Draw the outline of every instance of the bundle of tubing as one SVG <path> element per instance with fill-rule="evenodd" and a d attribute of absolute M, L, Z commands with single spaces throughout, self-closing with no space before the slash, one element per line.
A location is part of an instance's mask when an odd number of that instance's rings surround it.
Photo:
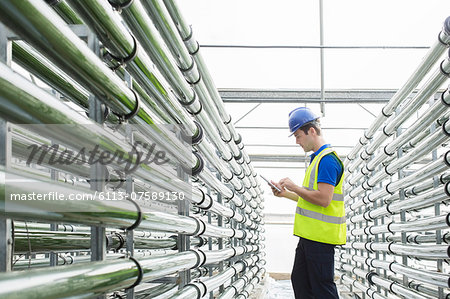
<path fill-rule="evenodd" d="M 143 60 L 141 63 L 127 63 L 126 67 L 134 77 L 139 78 L 139 74 L 147 74 L 152 70 L 152 78 L 158 78 L 158 85 L 167 85 L 164 78 L 158 73 L 150 68 L 153 64 L 146 52 L 141 50 L 140 41 L 136 41 L 120 21 L 106 1 L 97 0 L 95 1 L 70 1 L 72 5 L 83 18 L 86 23 L 95 31 L 101 40 L 112 53 L 114 57 L 122 57 L 125 55 L 130 55 L 131 51 L 137 51 L 136 57 L 133 62 L 137 59 Z M 177 108 L 176 115 L 184 114 L 183 125 L 189 118 L 183 110 L 182 104 L 193 102 L 189 107 L 195 107 L 187 111 L 195 115 L 197 119 L 206 129 L 206 133 L 211 141 L 215 144 L 224 159 L 232 166 L 234 165 L 233 170 L 236 175 L 243 174 L 243 170 L 238 168 L 238 164 L 231 160 L 228 149 L 224 147 L 224 143 L 218 134 L 222 130 L 217 131 L 217 123 L 213 122 L 215 116 L 208 111 L 208 114 L 202 110 L 200 102 L 195 102 L 197 97 L 202 98 L 199 92 L 195 93 L 182 76 L 181 71 L 175 72 L 175 67 L 171 67 L 170 75 L 165 76 L 173 79 L 169 81 L 178 91 L 178 98 L 181 102 L 180 104 L 170 93 L 166 93 L 167 97 L 158 101 L 163 105 L 170 104 L 172 109 Z M 256 199 L 257 194 L 247 176 L 243 175 L 241 177 L 244 187 L 249 190 Z M 159 63 L 160 69 L 168 73 L 168 66 L 172 61 L 165 56 L 159 59 L 155 59 L 155 55 L 152 55 L 153 60 L 158 61 L 164 60 L 164 64 Z M 161 43 L 155 45 L 150 47 L 146 47 L 145 50 L 149 49 L 150 53 L 160 53 Z M 206 150 L 210 155 L 214 153 L 204 147 L 201 140 L 196 146 L 203 154 Z M 232 178 L 224 174 L 230 175 L 229 170 L 228 173 L 222 173 L 225 177 L 233 182 Z M 148 86 L 147 82 L 140 80 L 141 86 Z M 135 1 L 130 7 L 138 5 L 139 1 Z M 149 27 L 152 23 L 151 22 L 143 22 Z M 138 27 L 142 35 L 142 27 Z M 108 31 L 108 35 L 101 34 Z M 243 189 L 240 185 L 237 190 Z M 155 35 L 157 34 L 156 30 L 153 30 Z M 223 161 L 220 164 L 225 165 Z M 113 35 L 109 32 L 116 33 Z M 154 95 L 157 100 L 159 98 Z M 237 185 L 238 180 L 235 180 Z M 140 68 L 138 71 L 136 67 Z"/>
<path fill-rule="evenodd" d="M 396 109 L 418 85 L 434 64 L 449 46 L 450 42 L 450 16 L 445 20 L 443 28 L 439 34 L 438 39 L 431 47 L 417 68 L 413 72 L 411 76 L 406 82 L 395 94 L 367 130 L 364 134 L 364 136 L 360 138 L 359 142 L 348 155 L 345 164 L 347 165 L 347 169 L 353 169 L 357 167 L 356 161 L 362 161 L 362 158 L 357 156 L 357 152 L 362 152 L 363 147 L 367 144 L 369 140 L 373 139 L 374 134 L 379 130 L 384 122 L 391 116 Z M 348 166 L 351 162 L 353 166 Z"/>
<path fill-rule="evenodd" d="M 223 104 L 200 54 L 198 43 L 193 38 L 192 32 L 187 33 L 181 29 L 186 27 L 176 6 L 172 3 L 166 2 L 167 8 L 162 1 L 143 1 L 143 5 L 159 30 L 178 66 L 184 74 L 188 82 L 192 84 L 199 95 L 203 95 L 200 99 L 208 113 L 222 120 L 223 124 L 218 124 L 225 140 L 227 140 L 236 160 L 247 163 L 242 165 L 246 169 L 250 161 L 248 156 L 243 150 L 240 136 L 236 133 L 232 124 L 230 116 L 225 111 Z M 235 142 L 241 150 L 240 154 L 235 144 L 229 142 L 233 138 Z M 124 3 L 120 0 L 114 0 L 113 3 Z M 198 76 L 192 76 L 192 72 L 198 72 Z M 135 10 L 139 10 L 141 7 L 138 3 Z M 254 170 L 250 170 L 254 177 L 255 175 Z M 247 174 L 249 170 L 245 169 Z M 170 16 L 174 17 L 173 21 Z"/>
<path fill-rule="evenodd" d="M 30 3 L 24 2 L 19 8 L 23 9 L 26 7 L 35 10 L 40 13 L 41 13 L 42 18 L 37 18 L 33 20 L 44 20 L 44 26 L 45 24 L 50 25 L 57 27 L 55 26 L 56 24 L 59 29 L 63 28 L 68 30 L 62 30 L 61 33 L 61 38 L 65 38 L 67 41 L 67 47 L 69 47 L 76 48 L 77 46 L 81 49 L 79 49 L 80 53 L 82 53 L 86 54 L 86 58 L 92 59 L 92 64 L 89 65 L 91 66 L 97 64 L 99 68 L 101 64 L 102 68 L 106 68 L 106 70 L 101 70 L 105 72 L 103 73 L 104 77 L 109 78 L 109 77 L 114 78 L 118 78 L 113 74 L 107 74 L 108 72 L 112 72 L 111 70 L 107 69 L 104 65 L 100 63 L 99 59 L 88 49 L 86 45 L 82 44 L 79 43 L 80 40 L 75 36 L 74 35 L 66 25 L 62 23 L 62 19 L 60 24 L 58 24 L 58 20 L 52 19 L 52 22 L 46 21 L 45 20 L 48 20 L 43 15 L 48 14 L 52 13 L 51 9 L 49 12 L 49 8 L 44 5 L 46 4 Z M 164 145 L 166 150 L 169 150 L 170 153 L 174 153 L 176 158 L 183 164 L 189 164 L 187 160 L 186 157 L 192 157 L 190 154 L 186 155 L 185 151 L 183 156 L 183 150 L 179 149 L 182 148 L 182 145 L 178 143 L 177 146 L 172 147 L 173 143 L 177 143 L 177 140 L 173 138 L 170 138 L 170 136 L 164 136 L 164 134 L 161 134 L 162 129 L 160 125 L 157 129 L 160 131 L 158 135 L 156 138 L 151 135 L 148 136 L 152 137 L 151 140 L 156 140 L 159 146 L 159 144 L 160 144 Z M 58 59 L 58 53 L 52 53 L 52 51 L 47 51 L 48 45 L 49 47 L 48 43 L 40 43 L 38 39 L 37 42 L 32 44 L 38 48 L 42 46 L 41 50 L 47 53 L 54 54 L 54 55 L 50 57 L 53 58 L 54 62 L 56 61 L 59 67 L 67 68 L 66 71 L 70 72 L 70 71 L 74 72 L 75 77 L 79 80 L 84 83 L 82 79 L 83 79 L 83 76 L 78 76 L 77 78 L 77 73 L 75 68 L 76 64 L 74 65 L 67 65 L 67 61 L 69 61 L 68 57 L 64 57 L 66 58 L 65 63 L 66 61 L 66 65 L 65 65 L 60 61 Z M 235 187 L 238 191 L 239 190 L 245 191 L 244 187 L 240 181 L 235 179 L 234 181 L 231 176 L 229 176 L 224 178 L 229 179 L 230 179 L 232 183 L 235 182 Z M 141 111 L 146 111 L 144 112 L 148 114 L 144 117 L 147 121 L 148 123 L 149 119 L 149 114 L 151 110 L 147 109 L 143 109 L 147 107 L 141 103 L 139 104 L 140 108 L 137 113 L 137 116 L 140 116 Z M 153 84 L 148 84 L 146 85 L 150 86 L 154 88 L 155 84 L 162 89 L 162 84 L 161 82 L 157 82 Z M 194 164 L 194 168 L 199 165 L 198 157 L 194 155 Z M 206 173 L 204 176 L 203 180 L 207 182 L 212 177 Z M 40 28 L 43 24 L 37 22 L 34 24 L 36 28 Z M 91 90 L 95 95 L 97 90 L 97 86 L 93 86 Z M 119 86 L 123 85 L 125 90 L 130 90 L 125 85 L 125 83 L 121 81 L 121 85 L 120 83 Z M 165 90 L 159 90 L 159 94 L 154 91 L 154 93 L 160 95 L 162 92 L 162 94 L 166 94 L 168 93 L 163 91 Z M 21 36 L 23 32 L 18 30 L 18 28 L 14 27 L 13 26 L 14 30 L 18 31 Z M 83 64 L 80 66 L 84 71 L 86 65 L 87 64 Z M 135 120 L 136 120 L 136 116 L 135 118 L 129 119 L 130 123 Z M 100 100 L 101 99 L 105 99 L 105 98 L 104 94 L 103 96 L 99 95 Z M 146 129 L 146 133 L 149 133 L 147 129 L 148 129 L 149 125 L 144 127 Z M 32 40 L 31 38 L 25 35 L 28 41 Z M 117 90 L 117 85 L 116 88 L 108 90 L 108 91 L 112 91 Z M 155 125 L 152 118 L 151 123 L 155 128 Z M 40 33 L 44 34 L 48 31 L 44 30 Z M 202 174 L 207 171 L 205 170 L 201 172 L 200 177 L 202 177 L 201 173 Z M 253 196 L 257 196 L 256 192 L 252 193 Z M 151 65 L 152 65 L 150 61 L 148 59 L 147 63 Z M 126 91 L 122 90 L 117 91 L 120 92 L 125 92 L 126 94 Z M 66 35 L 70 32 L 72 36 L 69 35 L 69 37 Z M 88 53 L 95 56 L 89 57 Z M 151 78 L 155 79 L 155 75 L 152 75 Z M 180 110 L 180 115 L 183 115 L 182 110 Z M 90 82 L 91 84 L 86 86 L 90 86 L 95 80 Z M 9 22 L 11 21 L 7 20 L 4 22 L 11 23 Z M 112 104 L 110 103 L 112 102 L 108 101 L 108 105 Z M 184 127 L 186 126 L 186 123 L 183 123 Z M 211 151 L 211 147 L 209 147 L 210 153 Z M 65 49 L 62 50 L 70 50 L 67 48 Z M 165 137 L 164 140 L 160 138 Z M 198 131 L 198 127 L 195 127 L 197 130 Z M 25 18 L 28 15 L 24 15 Z M 96 77 L 96 80 L 100 78 Z M 180 151 L 175 150 L 177 149 L 181 150 Z M 219 161 L 221 160 L 217 159 L 215 159 Z M 129 64 L 132 65 L 136 65 L 134 64 Z M 140 118 L 141 117 L 137 118 L 139 120 Z M 193 164 L 192 161 L 190 164 Z M 55 17 L 57 18 L 57 16 L 53 16 Z M 55 30 L 59 30 L 57 29 L 55 28 Z M 144 66 L 146 65 L 148 64 L 144 64 Z M 105 82 L 109 82 L 111 81 L 107 81 Z M 63 32 L 66 31 L 68 32 Z M 140 74 L 143 72 L 139 73 Z M 214 157 L 216 156 L 211 156 Z M 212 157 L 207 157 L 210 158 Z"/>
<path fill-rule="evenodd" d="M 340 253 L 339 257 L 341 261 L 346 260 L 352 261 L 357 263 L 361 263 L 380 270 L 386 270 L 387 268 L 390 272 L 406 275 L 410 278 L 415 280 L 420 281 L 436 286 L 445 288 L 449 287 L 448 275 L 441 273 L 429 271 L 421 269 L 419 270 L 399 263 L 394 261 L 390 262 L 378 259 L 368 258 L 360 256 L 352 255 L 344 253 Z"/>
<path fill-rule="evenodd" d="M 38 269 L 0 274 L 0 296 L 7 298 L 56 298 L 97 293 L 132 287 L 142 282 L 151 281 L 179 271 L 190 269 L 216 261 L 209 261 L 207 252 L 190 250 L 174 254 L 145 258 L 127 258 L 116 260 L 95 262 L 61 267 L 56 272 L 52 269 Z M 237 256 L 243 254 L 247 248 L 237 247 L 235 252 Z M 222 260 L 228 259 L 229 255 L 224 255 Z M 85 289 L 88 284 L 90 289 Z"/>
<path fill-rule="evenodd" d="M 187 199 L 200 208 L 205 208 L 209 207 L 209 210 L 219 215 L 235 219 L 238 223 L 244 223 L 251 228 L 255 228 L 255 223 L 251 221 L 250 214 L 246 217 L 240 213 L 236 213 L 228 207 L 213 200 L 209 195 L 204 193 L 201 189 L 192 188 L 192 192 L 187 193 Z M 162 167 L 157 165 L 151 168 L 141 164 L 142 168 L 136 172 L 137 176 L 145 181 L 151 178 L 152 184 L 168 191 L 176 191 L 181 192 L 188 189 L 188 183 L 179 179 Z M 88 179 L 90 175 L 90 166 L 79 163 L 74 163 L 69 165 L 60 163 L 52 165 L 49 161 L 52 155 L 47 155 L 42 158 L 39 154 L 35 160 L 40 160 L 40 164 L 56 170 L 71 173 L 83 178 Z M 14 157 L 25 159 L 29 159 L 29 146 L 33 145 L 40 144 L 37 140 L 28 138 L 20 135 L 14 135 L 12 139 L 12 150 Z M 110 176 L 109 181 L 115 182 L 121 178 L 116 176 L 114 172 L 110 172 Z M 139 182 L 136 182 L 136 190 L 139 190 Z M 247 213 L 249 213 L 249 207 L 247 207 Z M 143 186 L 140 190 L 144 190 Z M 58 151 L 63 151 L 63 148 Z"/>
<path fill-rule="evenodd" d="M 347 221 L 347 244 L 338 248 L 336 266 L 342 282 L 351 286 L 354 292 L 361 292 L 371 298 L 389 298 L 393 296 L 413 298 L 446 298 L 450 279 L 442 262 L 450 258 L 449 236 L 447 232 L 450 225 L 450 215 L 445 207 L 450 197 L 450 153 L 445 147 L 448 142 L 450 134 L 449 108 L 450 102 L 450 87 L 441 92 L 441 88 L 450 76 L 450 62 L 448 53 L 443 54 L 450 44 L 450 17 L 448 17 L 436 43 L 431 47 L 413 74 L 395 94 L 348 155 L 344 164 L 347 175 L 345 185 L 346 192 L 345 201 Z M 437 69 L 429 74 L 427 81 L 414 93 L 415 88 L 420 84 L 436 63 Z M 430 103 L 428 108 L 424 110 L 426 102 Z M 416 113 L 417 119 L 410 121 Z M 444 60 L 438 60 L 444 54 Z M 434 97 L 435 102 L 429 101 Z"/>
<path fill-rule="evenodd" d="M 14 200 L 5 196 L 0 199 L 3 205 L 2 210 L 9 218 L 21 220 L 47 221 L 58 223 L 62 221 L 79 224 L 118 228 L 122 229 L 133 228 L 134 224 L 139 224 L 139 228 L 152 231 L 160 231 L 184 234 L 209 236 L 214 237 L 234 237 L 240 239 L 246 238 L 247 232 L 231 228 L 220 227 L 204 222 L 200 219 L 189 216 L 174 215 L 168 213 L 152 211 L 143 207 L 140 207 L 131 201 L 120 201 L 116 202 L 95 200 L 89 201 L 58 201 Z M 94 191 L 88 189 L 78 188 L 69 185 L 48 180 L 42 180 L 16 173 L 12 170 L 6 172 L 2 168 L 0 185 L 1 191 L 10 194 L 22 194 L 26 196 L 49 190 L 70 198 L 70 194 L 80 194 L 94 196 Z M 24 184 L 21 182 L 29 182 Z"/>
<path fill-rule="evenodd" d="M 386 299 L 389 297 L 384 296 L 378 292 L 379 291 L 370 287 L 372 286 L 367 286 L 361 282 L 357 279 L 352 278 L 352 276 L 341 271 L 336 271 L 336 275 L 337 273 L 339 275 L 341 280 L 346 284 L 350 285 L 350 286 L 355 288 L 362 292 L 363 294 L 368 296 L 368 298 L 379 299 Z"/>
<path fill-rule="evenodd" d="M 50 262 L 50 258 L 31 258 L 31 259 L 24 254 L 22 254 L 14 258 L 13 265 L 13 270 L 23 270 L 33 268 L 42 268 L 47 267 L 51 264 Z M 67 254 L 58 253 L 57 259 L 58 261 L 56 266 L 61 266 L 77 264 L 82 263 L 87 263 L 91 262 L 91 255 L 87 254 L 87 251 L 84 251 L 83 254 L 73 255 L 81 252 L 71 252 Z M 134 253 L 133 257 L 138 258 L 145 258 L 149 257 L 160 256 L 177 253 L 179 251 L 171 250 L 140 250 Z M 106 260 L 111 260 L 123 258 L 125 254 L 123 253 L 107 253 Z"/>
<path fill-rule="evenodd" d="M 74 232 L 45 231 L 25 230 L 20 230 L 14 229 L 14 247 L 15 253 L 24 253 L 30 250 L 34 253 L 38 252 L 61 251 L 90 249 L 90 233 Z M 174 235 L 164 238 L 142 238 L 134 236 L 133 242 L 135 249 L 164 249 L 173 250 L 177 249 L 177 242 L 178 236 Z M 126 234 L 115 233 L 106 235 L 105 238 L 107 250 L 117 251 L 127 246 Z M 190 245 L 194 247 L 202 247 L 206 242 L 200 237 L 194 237 L 190 239 Z"/>
<path fill-rule="evenodd" d="M 64 138 L 52 127 L 34 127 L 46 132 L 38 132 L 74 149 L 84 148 L 86 144 L 98 144 L 112 147 L 123 152 L 130 152 L 130 146 L 105 130 L 98 125 L 75 112 L 57 99 L 50 96 L 42 90 L 4 65 L 0 64 L 1 73 L 0 78 L 3 83 L 2 88 L 5 92 L 3 96 L 1 116 L 14 122 L 21 123 L 45 123 L 49 124 L 56 123 L 72 124 L 71 131 L 71 139 Z M 199 207 L 210 207 L 211 211 L 223 212 L 225 216 L 234 217 L 238 222 L 245 223 L 252 228 L 256 228 L 255 220 L 260 222 L 260 216 L 253 213 L 251 207 L 247 205 L 229 189 L 208 171 L 202 171 L 211 175 L 209 182 L 215 184 L 216 189 L 224 191 L 224 196 L 234 202 L 238 208 L 242 208 L 244 213 L 236 213 L 213 200 L 200 189 L 193 188 L 191 192 L 184 192 L 192 188 L 188 183 L 176 177 L 161 166 L 155 165 L 149 166 L 141 163 L 133 174 L 144 181 L 150 181 L 154 184 L 166 190 L 183 192 L 194 203 L 200 204 Z M 58 163 L 58 167 L 68 167 L 64 169 L 57 168 L 57 170 L 69 171 L 82 176 L 88 178 L 90 173 L 89 167 L 75 163 L 68 165 Z M 23 158 L 30 154 L 27 148 L 30 143 L 24 139 L 13 138 L 14 154 Z M 51 156 L 46 156 L 41 162 L 46 165 Z M 20 112 L 23 107 L 27 107 L 28 114 L 26 115 Z M 20 103 L 16 94 L 20 94 Z M 53 110 L 52 114 L 45 113 Z M 85 137 L 90 134 L 90 138 Z M 96 130 L 92 130 L 95 126 Z"/>
<path fill-rule="evenodd" d="M 259 258 L 258 256 L 253 256 L 243 260 L 238 261 L 226 270 L 220 273 L 213 276 L 202 279 L 189 284 L 169 298 L 174 299 L 188 298 L 197 299 L 204 297 L 208 293 L 214 290 L 228 281 L 235 275 L 244 271 L 248 267 L 255 266 Z"/>
<path fill-rule="evenodd" d="M 176 31 L 165 8 L 161 7 L 151 20 L 138 0 L 124 8 L 121 14 L 135 36 L 131 35 L 110 5 L 117 7 L 119 1 L 68 1 L 47 1 L 63 20 L 41 1 L 3 1 L 0 5 L 0 20 L 27 42 L 13 41 L 13 57 L 19 64 L 89 113 L 90 98 L 95 95 L 114 113 L 105 114 L 109 126 L 126 122 L 138 125 L 137 139 L 154 141 L 186 169 L 192 169 L 193 180 L 199 179 L 234 205 L 235 209 L 214 200 L 200 188 L 193 188 L 186 198 L 198 207 L 242 224 L 247 230 L 215 226 L 199 218 L 152 211 L 131 201 L 113 202 L 100 201 L 80 202 L 14 202 L 2 197 L 2 209 L 9 219 L 28 221 L 64 222 L 125 230 L 138 229 L 190 235 L 191 246 L 201 247 L 205 242 L 204 237 L 241 239 L 248 244 L 259 244 L 261 228 L 262 193 L 240 137 L 235 130 L 200 55 L 178 43 L 178 49 L 192 61 L 174 59 L 163 39 L 152 25 L 161 22 L 172 25 L 169 34 L 174 35 Z M 240 245 L 218 250 L 190 250 L 172 254 L 177 248 L 177 236 L 150 238 L 134 235 L 132 246 L 142 251 L 134 253 L 132 258 L 119 259 L 130 240 L 123 234 L 115 232 L 105 236 L 106 248 L 118 252 L 106 254 L 107 261 L 88 263 L 90 256 L 55 256 L 64 265 L 56 272 L 44 269 L 2 274 L 0 295 L 10 298 L 39 297 L 67 297 L 88 298 L 121 289 L 131 289 L 142 281 L 151 281 L 177 272 L 199 267 L 203 264 L 218 263 L 237 257 L 238 262 L 218 275 L 193 283 L 198 298 L 222 285 L 234 276 L 259 262 L 263 245 Z M 95 144 L 127 153 L 131 150 L 131 145 L 108 130 L 73 111 L 64 104 L 14 73 L 6 65 L 0 64 L 1 118 L 17 124 L 71 124 L 71 138 L 64 139 L 62 132 L 45 126 L 35 127 L 31 135 L 19 129 L 12 136 L 13 157 L 26 160 L 29 144 L 50 145 L 48 139 L 59 142 L 67 149 L 78 149 Z M 15 253 L 86 251 L 92 246 L 89 229 L 78 232 L 39 230 L 39 225 L 32 231 L 25 222 L 25 229 L 17 229 L 14 234 Z M 47 190 L 66 195 L 77 193 L 93 196 L 93 191 L 23 174 L 11 169 L 1 169 L 0 191 L 27 195 Z M 140 164 L 134 173 L 136 190 L 146 190 L 149 181 L 153 190 L 182 191 L 191 189 L 190 185 L 163 167 Z M 112 71 L 65 24 L 87 24 L 109 52 L 104 57 Z M 264 268 L 255 266 L 238 280 L 246 280 L 246 287 L 234 286 L 237 298 L 247 298 L 264 273 Z M 73 174 L 88 181 L 91 175 L 91 168 L 80 163 L 52 165 L 47 157 L 40 164 L 54 170 Z M 184 138 L 194 145 L 193 153 L 162 124 L 180 124 Z M 18 269 L 48 265 L 50 258 L 16 261 Z M 108 166 L 109 183 L 121 181 L 122 166 L 116 162 Z M 203 165 L 202 157 L 219 172 L 227 186 Z M 176 290 L 171 284 L 157 290 L 165 298 Z M 24 282 L 37 277 L 40 283 L 17 289 Z M 127 84 L 123 81 L 126 77 L 122 67 L 133 77 Z M 170 2 L 171 13 L 179 11 Z M 58 286 L 50 290 L 48 286 L 56 281 Z M 141 298 L 151 294 L 142 292 Z M 183 290 L 190 293 L 188 285 Z M 202 139 L 203 127 L 206 138 Z"/>
<path fill-rule="evenodd" d="M 230 171 L 226 172 L 226 168 L 223 163 L 213 152 L 214 152 L 212 148 L 209 144 L 205 142 L 201 142 L 203 151 L 205 152 L 205 155 L 209 160 L 214 162 L 213 164 L 218 168 L 225 179 L 230 181 L 239 192 L 245 192 L 245 189 L 238 178 L 234 176 Z M 224 193 L 225 197 L 229 199 L 235 197 L 234 192 L 221 184 L 221 183 L 216 181 L 218 180 L 205 168 L 197 175 L 205 182 L 209 183 L 216 190 L 219 192 Z M 232 201 L 239 207 L 245 206 L 249 202 L 252 207 L 256 207 L 260 200 L 258 194 L 261 193 L 252 192 L 250 197 L 250 195 L 246 193 L 244 195 L 245 200 L 235 199 Z M 212 129 L 211 132 L 214 132 L 215 129 Z M 217 140 L 217 138 L 212 138 L 213 140 Z M 197 160 L 197 167 L 199 162 Z M 250 191 L 254 191 L 252 188 Z M 189 119 L 188 117 L 185 119 Z"/>
<path fill-rule="evenodd" d="M 337 262 L 339 267 L 340 271 L 350 276 L 354 275 L 360 279 L 366 279 L 370 284 L 376 287 L 380 287 L 391 294 L 398 295 L 401 298 L 418 298 L 429 299 L 429 296 L 412 289 L 413 288 L 406 287 L 401 284 L 386 277 L 383 277 L 377 273 L 372 271 L 369 272 L 363 269 L 358 268 L 346 263 Z M 389 296 L 385 298 L 391 298 L 390 294 Z"/>

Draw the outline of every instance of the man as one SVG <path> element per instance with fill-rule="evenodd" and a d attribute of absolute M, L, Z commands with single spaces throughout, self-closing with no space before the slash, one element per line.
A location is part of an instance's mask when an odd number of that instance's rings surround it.
<path fill-rule="evenodd" d="M 313 151 L 310 164 L 306 171 L 305 177 L 302 186 L 295 185 L 289 178 L 284 178 L 277 183 L 273 182 L 281 191 L 271 188 L 275 196 L 287 198 L 297 202 L 294 229 L 294 235 L 299 237 L 291 279 L 296 299 L 303 298 L 314 298 L 318 299 L 339 298 L 334 280 L 334 246 L 345 244 L 346 240 L 346 222 L 343 197 L 344 167 L 336 152 L 326 143 L 321 133 L 319 118 L 309 108 L 301 107 L 292 111 L 289 115 L 289 129 L 305 152 Z"/>

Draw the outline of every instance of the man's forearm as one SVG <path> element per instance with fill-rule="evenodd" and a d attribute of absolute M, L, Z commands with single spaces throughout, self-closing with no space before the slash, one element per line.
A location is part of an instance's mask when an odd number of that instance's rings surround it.
<path fill-rule="evenodd" d="M 324 194 L 318 190 L 309 190 L 303 187 L 299 187 L 294 190 L 293 190 L 297 195 L 301 197 L 307 201 L 311 203 L 319 206 L 326 207 L 330 204 L 331 200 L 331 197 Z"/>

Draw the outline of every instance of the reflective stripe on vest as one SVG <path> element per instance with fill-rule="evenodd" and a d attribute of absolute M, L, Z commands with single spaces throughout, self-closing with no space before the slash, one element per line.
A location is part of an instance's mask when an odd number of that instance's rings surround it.
<path fill-rule="evenodd" d="M 296 209 L 296 213 L 307 217 L 322 221 L 327 223 L 336 224 L 342 224 L 346 223 L 346 216 L 340 217 L 326 215 L 316 212 L 304 209 L 300 208 L 302 207 L 297 207 Z"/>

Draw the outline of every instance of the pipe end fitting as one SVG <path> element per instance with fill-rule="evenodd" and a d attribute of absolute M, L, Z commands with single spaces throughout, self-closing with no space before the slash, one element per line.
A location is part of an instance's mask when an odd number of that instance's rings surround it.
<path fill-rule="evenodd" d="M 376 284 L 373 281 L 373 276 L 377 276 L 379 275 L 375 272 L 369 272 L 366 277 L 367 281 L 370 281 L 368 282 L 372 285 Z"/>
<path fill-rule="evenodd" d="M 199 144 L 203 139 L 204 133 L 203 127 L 196 121 L 194 121 L 195 126 L 196 124 L 197 130 L 193 136 L 192 136 L 190 140 L 186 141 L 191 143 L 193 145 Z"/>
<path fill-rule="evenodd" d="M 450 16 L 446 18 L 443 25 L 443 31 L 446 35 L 450 35 Z"/>
<path fill-rule="evenodd" d="M 204 162 L 202 157 L 197 152 L 193 152 L 193 155 L 197 158 L 197 162 L 195 166 L 191 169 L 191 175 L 194 176 L 198 175 L 203 169 L 204 167 Z M 185 171 L 188 172 L 189 174 L 189 171 Z"/>

